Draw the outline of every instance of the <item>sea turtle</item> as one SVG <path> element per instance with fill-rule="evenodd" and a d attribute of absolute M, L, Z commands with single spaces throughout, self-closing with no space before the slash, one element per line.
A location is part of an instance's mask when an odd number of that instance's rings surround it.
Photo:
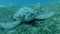
<path fill-rule="evenodd" d="M 18 20 L 25 21 L 29 21 L 35 19 L 46 19 L 54 15 L 56 13 L 45 8 L 40 11 L 36 11 L 31 8 L 27 7 L 24 7 L 20 9 L 14 14 L 13 18 Z"/>
<path fill-rule="evenodd" d="M 11 29 L 15 27 L 22 22 L 28 22 L 34 19 L 46 19 L 50 17 L 55 14 L 53 11 L 45 10 L 45 9 L 40 12 L 41 11 L 35 11 L 34 9 L 27 7 L 23 7 L 21 8 L 13 15 L 13 19 L 16 19 L 16 21 L 11 22 L 13 23 L 8 22 L 10 23 L 1 23 L 0 26 L 5 29 Z"/>
<path fill-rule="evenodd" d="M 36 12 L 32 9 L 28 7 L 22 7 L 24 8 L 20 8 L 13 16 L 13 19 L 15 19 L 11 22 L 9 22 L 3 23 L 1 21 L 0 26 L 4 29 L 8 29 L 9 30 L 14 28 L 20 24 L 21 22 L 25 22 L 35 19 L 35 16 Z"/>

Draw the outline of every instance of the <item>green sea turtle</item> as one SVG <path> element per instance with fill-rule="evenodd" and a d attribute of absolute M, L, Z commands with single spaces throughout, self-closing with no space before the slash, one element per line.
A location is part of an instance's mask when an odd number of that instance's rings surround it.
<path fill-rule="evenodd" d="M 22 22 L 26 22 L 30 21 L 34 19 L 46 19 L 54 15 L 55 13 L 53 11 L 45 10 L 45 9 L 40 12 L 41 11 L 35 11 L 34 9 L 27 7 L 23 7 L 21 8 L 13 15 L 13 19 L 16 19 L 18 21 L 13 21 L 12 23 L 8 22 L 10 23 L 1 23 L 0 26 L 5 29 L 11 29 L 15 27 Z"/>
<path fill-rule="evenodd" d="M 31 8 L 28 7 L 24 7 L 20 9 L 14 14 L 13 18 L 18 20 L 25 21 L 29 21 L 35 19 L 46 19 L 54 15 L 56 13 L 47 9 L 43 9 L 40 11 L 36 11 Z"/>

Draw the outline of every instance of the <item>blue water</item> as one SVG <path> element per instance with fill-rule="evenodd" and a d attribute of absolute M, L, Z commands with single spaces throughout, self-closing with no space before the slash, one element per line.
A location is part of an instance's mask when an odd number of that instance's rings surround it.
<path fill-rule="evenodd" d="M 15 4 L 20 5 L 24 6 L 23 5 L 31 4 L 35 4 L 39 2 L 45 4 L 53 2 L 59 2 L 60 0 L 0 0 L 0 5 L 11 5 L 9 4 L 15 5 L 13 4 L 17 5 Z"/>

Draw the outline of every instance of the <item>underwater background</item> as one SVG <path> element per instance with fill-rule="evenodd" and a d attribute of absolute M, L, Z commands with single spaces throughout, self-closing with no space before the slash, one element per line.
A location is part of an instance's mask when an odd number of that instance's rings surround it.
<path fill-rule="evenodd" d="M 22 7 L 25 7 L 26 6 L 36 10 L 37 11 L 39 11 L 43 9 L 41 8 L 46 8 L 46 7 L 50 9 L 48 10 L 52 10 L 52 11 L 56 13 L 51 17 L 47 19 L 45 20 L 47 21 L 42 21 L 44 20 L 40 21 L 38 20 L 33 22 L 33 23 L 28 22 L 30 23 L 23 23 L 17 26 L 17 27 L 10 30 L 8 30 L 3 28 L 2 29 L 0 24 L 0 26 L 0 34 L 60 34 L 60 0 L 0 0 L 0 23 L 1 24 L 1 23 L 12 22 L 13 20 L 13 16 L 12 18 L 13 14 L 15 14 L 16 11 Z M 12 26 L 13 26 L 13 25 L 12 24 Z M 5 27 L 5 26 L 4 25 L 4 27 Z"/>
<path fill-rule="evenodd" d="M 41 4 L 45 4 L 54 3 L 60 3 L 60 0 L 0 0 L 0 5 L 13 5 L 11 4 L 15 5 L 19 5 L 26 6 L 28 4 L 37 4 L 39 1 Z"/>

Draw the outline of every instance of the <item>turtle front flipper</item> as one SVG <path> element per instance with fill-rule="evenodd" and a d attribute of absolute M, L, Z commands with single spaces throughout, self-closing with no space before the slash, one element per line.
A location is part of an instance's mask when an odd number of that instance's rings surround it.
<path fill-rule="evenodd" d="M 14 28 L 20 24 L 20 21 L 13 21 L 13 22 L 1 23 L 0 24 L 1 28 L 5 29 L 6 31 L 8 29 L 9 30 Z"/>
<path fill-rule="evenodd" d="M 49 18 L 55 14 L 55 12 L 47 10 L 41 12 L 39 12 L 41 13 L 37 15 L 36 18 L 37 19 L 45 19 Z"/>

